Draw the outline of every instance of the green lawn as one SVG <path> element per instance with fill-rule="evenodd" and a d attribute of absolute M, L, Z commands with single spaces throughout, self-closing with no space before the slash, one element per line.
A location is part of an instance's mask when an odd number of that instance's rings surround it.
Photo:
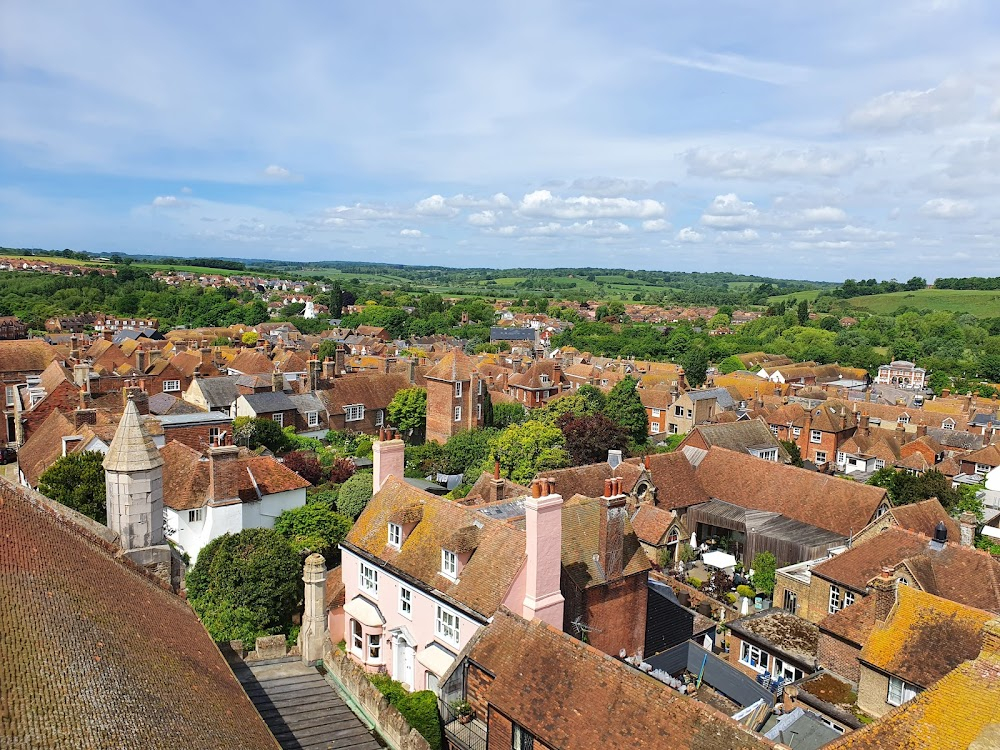
<path fill-rule="evenodd" d="M 967 313 L 980 317 L 993 317 L 1000 316 L 1000 291 L 946 290 L 925 289 L 913 291 L 907 291 L 857 297 L 848 300 L 854 306 L 878 314 L 890 314 L 902 306 L 910 306 L 921 309 Z"/>
<path fill-rule="evenodd" d="M 769 304 L 774 304 L 783 301 L 788 302 L 792 300 L 800 301 L 805 299 L 811 302 L 815 300 L 823 290 L 819 289 L 810 289 L 787 294 L 768 297 Z"/>

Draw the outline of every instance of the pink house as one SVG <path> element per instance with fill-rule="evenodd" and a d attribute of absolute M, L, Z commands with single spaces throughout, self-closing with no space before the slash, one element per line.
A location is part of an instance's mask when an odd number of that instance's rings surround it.
<path fill-rule="evenodd" d="M 342 544 L 343 605 L 331 607 L 329 619 L 331 638 L 338 640 L 342 632 L 348 653 L 370 671 L 383 670 L 414 690 L 435 689 L 439 679 L 475 633 L 487 624 L 501 605 L 529 619 L 538 618 L 561 630 L 563 626 L 563 597 L 560 592 L 562 499 L 546 481 L 537 481 L 517 514 L 524 517 L 524 530 L 477 508 L 462 506 L 410 486 L 403 479 L 403 441 L 383 438 L 374 445 L 375 494 Z"/>

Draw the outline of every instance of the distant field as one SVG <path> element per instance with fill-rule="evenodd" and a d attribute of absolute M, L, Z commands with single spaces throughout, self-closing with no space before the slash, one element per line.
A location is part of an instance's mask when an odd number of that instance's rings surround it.
<path fill-rule="evenodd" d="M 851 298 L 849 302 L 854 306 L 865 309 L 877 314 L 890 314 L 901 306 L 910 306 L 921 309 L 967 313 L 980 317 L 993 317 L 1000 316 L 1000 291 L 948 290 L 924 289 L 922 290 L 897 292 Z"/>
<path fill-rule="evenodd" d="M 783 301 L 787 302 L 793 300 L 800 301 L 804 299 L 810 301 L 814 301 L 819 295 L 822 290 L 818 289 L 811 289 L 797 292 L 769 297 L 768 299 L 769 305 Z"/>

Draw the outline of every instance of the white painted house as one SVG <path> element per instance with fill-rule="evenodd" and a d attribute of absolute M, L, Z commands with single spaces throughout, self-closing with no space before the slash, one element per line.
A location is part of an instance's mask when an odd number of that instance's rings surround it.
<path fill-rule="evenodd" d="M 236 533 L 249 528 L 273 528 L 275 520 L 283 511 L 305 505 L 308 482 L 272 457 L 251 455 L 234 446 L 221 446 L 210 448 L 206 456 L 176 441 L 171 441 L 161 451 L 165 460 L 164 483 L 164 509 L 167 537 L 184 553 L 188 553 L 193 564 L 201 550 L 212 540 L 226 533 Z"/>

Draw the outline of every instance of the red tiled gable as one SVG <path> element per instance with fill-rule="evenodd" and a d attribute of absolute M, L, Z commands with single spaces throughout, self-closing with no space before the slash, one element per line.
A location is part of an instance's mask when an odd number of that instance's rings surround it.
<path fill-rule="evenodd" d="M 389 374 L 372 373 L 353 375 L 335 380 L 332 388 L 316 392 L 331 416 L 344 414 L 345 405 L 363 404 L 366 410 L 385 409 L 391 401 L 397 391 L 410 387 L 410 382 L 406 376 L 398 374 Z"/>
<path fill-rule="evenodd" d="M 174 750 L 178 748 L 277 750 L 276 743 L 218 649 L 188 604 L 118 557 L 116 551 L 84 525 L 59 517 L 33 495 L 0 479 L 0 539 L 4 540 L 0 563 L 0 680 L 4 693 L 0 746 L 14 748 L 115 748 L 119 750 Z"/>
<path fill-rule="evenodd" d="M 477 633 L 467 654 L 471 660 L 494 676 L 485 689 L 485 699 L 500 712 L 519 724 L 547 747 L 581 750 L 607 750 L 614 748 L 692 750 L 747 750 L 771 747 L 771 743 L 754 735 L 722 713 L 702 703 L 684 697 L 662 683 L 537 620 L 530 622 L 501 608 L 491 624 Z"/>
<path fill-rule="evenodd" d="M 787 465 L 779 464 L 714 446 L 697 467 L 697 476 L 706 492 L 713 497 L 748 509 L 775 512 L 796 520 L 849 537 L 869 524 L 878 507 L 887 497 L 884 489 L 852 482 Z"/>
<path fill-rule="evenodd" d="M 848 641 L 860 648 L 864 645 L 875 624 L 875 608 L 876 598 L 872 596 L 866 596 L 852 604 L 823 619 L 817 624 L 821 633 L 829 633 Z"/>
<path fill-rule="evenodd" d="M 897 528 L 890 527 L 868 541 L 857 545 L 813 568 L 812 573 L 863 592 L 871 579 L 880 574 L 883 567 L 894 567 L 904 559 L 924 549 L 930 538 Z"/>
<path fill-rule="evenodd" d="M 36 487 L 40 477 L 48 467 L 62 455 L 62 437 L 77 434 L 72 421 L 57 409 L 50 414 L 32 434 L 18 452 L 19 467 L 30 485 Z"/>
<path fill-rule="evenodd" d="M 208 461 L 202 461 L 201 454 L 176 440 L 172 440 L 159 450 L 164 460 L 163 478 L 164 504 L 175 510 L 187 510 L 204 506 L 207 501 L 209 484 Z"/>
<path fill-rule="evenodd" d="M 274 370 L 274 364 L 267 356 L 254 349 L 242 350 L 229 364 L 228 368 L 246 375 L 265 374 L 271 374 Z"/>
<path fill-rule="evenodd" d="M 459 349 L 452 349 L 443 357 L 424 375 L 427 379 L 453 382 L 470 380 L 471 374 L 477 368 L 474 360 Z"/>
<path fill-rule="evenodd" d="M 1000 445 L 994 444 L 990 444 L 984 448 L 961 456 L 963 462 L 984 464 L 990 466 L 1000 466 Z"/>
<path fill-rule="evenodd" d="M 905 529 L 928 537 L 932 536 L 936 527 L 939 522 L 944 522 L 948 531 L 948 538 L 955 541 L 960 540 L 960 527 L 947 513 L 935 497 L 930 499 L 902 506 L 891 508 L 890 513 L 899 528 Z"/>
<path fill-rule="evenodd" d="M 652 483 L 656 488 L 656 507 L 668 510 L 684 508 L 710 500 L 709 494 L 703 486 L 695 469 L 681 452 L 654 454 L 648 457 Z M 627 459 L 626 464 L 639 465 L 644 459 Z"/>
<path fill-rule="evenodd" d="M 598 561 L 600 540 L 600 524 L 602 509 L 601 500 L 577 495 L 565 502 L 562 509 L 562 547 L 561 560 L 563 569 L 580 589 L 607 584 L 608 580 Z M 622 562 L 622 576 L 627 577 L 638 574 L 643 574 L 651 568 L 649 560 L 643 551 L 631 523 L 626 517 L 625 521 Z"/>
<path fill-rule="evenodd" d="M 650 545 L 657 545 L 661 543 L 670 526 L 675 520 L 675 515 L 666 510 L 647 504 L 642 504 L 631 519 L 632 526 L 639 540 Z"/>

